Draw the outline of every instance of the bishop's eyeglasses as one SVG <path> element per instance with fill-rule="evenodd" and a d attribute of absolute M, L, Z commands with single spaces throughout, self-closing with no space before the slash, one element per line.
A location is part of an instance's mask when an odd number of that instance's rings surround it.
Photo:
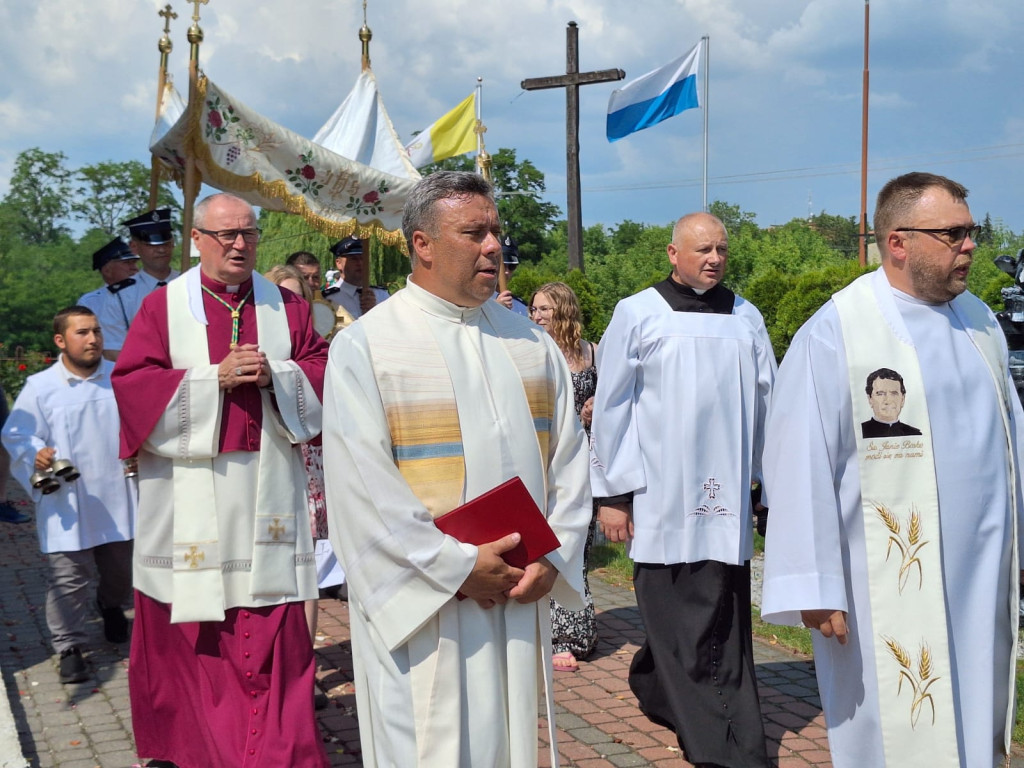
<path fill-rule="evenodd" d="M 196 230 L 214 238 L 224 246 L 231 246 L 236 242 L 238 237 L 241 236 L 246 244 L 253 244 L 258 242 L 261 235 L 261 229 L 257 227 L 245 229 L 211 230 L 196 227 Z"/>

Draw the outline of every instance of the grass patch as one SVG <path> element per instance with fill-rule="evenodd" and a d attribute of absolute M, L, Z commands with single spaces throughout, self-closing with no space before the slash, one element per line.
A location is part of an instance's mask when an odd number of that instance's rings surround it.
<path fill-rule="evenodd" d="M 765 623 L 761 620 L 759 607 L 751 605 L 751 612 L 753 635 L 767 640 L 773 644 L 808 655 L 812 655 L 813 649 L 811 641 L 810 630 L 802 627 L 783 626 Z"/>
<path fill-rule="evenodd" d="M 1024 661 L 1017 661 L 1016 666 L 1016 686 L 1017 708 L 1016 721 L 1013 732 L 1012 739 L 1014 746 L 1019 748 L 1024 746 L 1024 713 L 1021 712 L 1024 707 Z"/>
<path fill-rule="evenodd" d="M 613 586 L 632 586 L 633 574 L 633 561 L 627 556 L 625 544 L 606 542 L 592 546 L 590 558 L 590 572 Z"/>

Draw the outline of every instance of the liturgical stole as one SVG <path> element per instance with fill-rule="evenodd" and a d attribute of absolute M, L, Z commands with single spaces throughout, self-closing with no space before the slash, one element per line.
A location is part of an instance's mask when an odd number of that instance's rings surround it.
<path fill-rule="evenodd" d="M 225 605 L 214 480 L 214 459 L 219 439 L 221 410 L 217 408 L 215 422 L 199 424 L 190 421 L 187 405 L 182 411 L 182 449 L 172 465 L 174 495 L 172 605 L 172 622 L 223 620 Z M 279 428 L 267 388 L 261 389 L 262 421 L 250 589 L 252 596 L 270 599 L 298 594 L 295 571 L 296 511 L 291 484 L 293 452 L 292 440 Z M 211 366 L 199 271 L 197 267 L 167 285 L 168 327 L 171 364 L 176 368 L 203 368 Z M 287 316 L 279 287 L 253 273 L 253 291 L 259 346 L 270 361 L 288 360 L 291 356 L 291 343 Z M 211 458 L 189 458 L 187 443 L 191 434 L 212 436 Z M 182 383 L 181 402 L 188 402 L 188 372 Z"/>
<path fill-rule="evenodd" d="M 399 334 L 377 332 L 377 326 L 365 325 L 376 377 L 391 435 L 393 456 L 397 467 L 413 492 L 434 518 L 446 513 L 463 503 L 465 468 L 461 427 L 449 368 L 428 323 L 419 321 L 420 310 L 410 307 Z M 554 413 L 554 390 L 547 367 L 548 361 L 545 346 L 531 336 L 524 337 L 512 330 L 503 333 L 501 321 L 507 319 L 504 312 L 483 314 L 481 321 L 493 323 L 511 361 L 510 373 L 519 375 L 537 436 L 540 464 L 546 471 L 550 429 Z M 416 371 L 414 386 L 410 386 L 409 370 Z"/>
<path fill-rule="evenodd" d="M 879 708 L 886 765 L 959 766 L 941 557 L 940 516 L 929 414 L 918 354 L 896 306 L 888 281 L 880 271 L 860 278 L 832 297 L 839 314 L 847 360 L 862 496 L 862 510 Z M 885 367 L 902 375 L 906 402 L 898 416 L 903 432 L 920 432 L 886 437 L 865 437 L 861 425 L 874 416 L 865 390 L 868 375 Z M 1008 390 L 1001 372 L 1002 351 L 992 324 L 980 303 L 964 301 L 949 304 L 990 371 L 1000 402 L 1008 406 Z M 1003 408 L 1004 436 L 1012 463 L 1008 410 Z M 1016 545 L 1011 547 L 1016 574 Z"/>

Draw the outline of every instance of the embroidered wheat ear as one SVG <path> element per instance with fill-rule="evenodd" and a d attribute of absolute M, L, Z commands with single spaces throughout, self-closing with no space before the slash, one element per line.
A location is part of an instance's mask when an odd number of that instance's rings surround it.
<path fill-rule="evenodd" d="M 909 529 L 908 530 L 908 541 L 912 546 L 917 544 L 920 539 L 921 533 L 921 517 L 916 507 L 912 507 Z"/>
<path fill-rule="evenodd" d="M 919 674 L 922 681 L 928 680 L 931 676 L 932 672 L 932 665 L 931 661 L 930 650 L 927 645 L 922 644 L 920 651 Z"/>
<path fill-rule="evenodd" d="M 898 535 L 900 532 L 900 525 L 899 521 L 888 509 L 884 504 L 872 503 L 876 511 L 888 529 L 894 534 Z"/>
<path fill-rule="evenodd" d="M 908 653 L 899 642 L 892 638 L 887 637 L 883 639 L 889 651 L 899 664 L 905 669 L 911 670 L 912 666 L 912 659 Z"/>

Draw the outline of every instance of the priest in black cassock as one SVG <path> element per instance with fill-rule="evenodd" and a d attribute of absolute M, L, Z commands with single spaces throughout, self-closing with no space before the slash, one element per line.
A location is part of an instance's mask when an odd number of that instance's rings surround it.
<path fill-rule="evenodd" d="M 635 562 L 635 591 L 648 637 L 631 664 L 629 684 L 648 718 L 673 730 L 688 760 L 698 765 L 755 768 L 768 765 L 752 652 L 749 561 L 753 553 L 751 482 L 759 479 L 764 425 L 777 366 L 763 320 L 756 308 L 721 285 L 728 257 L 728 237 L 722 222 L 707 213 L 693 213 L 677 221 L 667 251 L 673 270 L 666 280 L 618 303 L 597 354 L 600 376 L 594 404 L 591 478 L 594 497 L 601 497 L 598 522 L 608 540 L 629 542 L 629 555 Z"/>

